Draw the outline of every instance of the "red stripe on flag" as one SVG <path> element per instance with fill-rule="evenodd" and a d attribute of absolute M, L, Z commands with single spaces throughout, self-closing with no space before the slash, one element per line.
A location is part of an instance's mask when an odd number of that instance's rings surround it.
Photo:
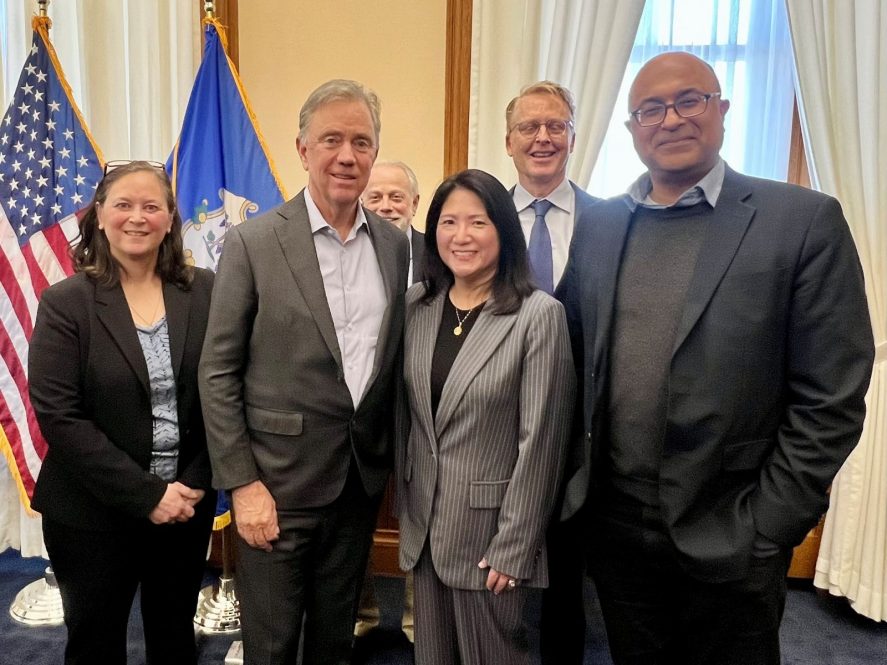
<path fill-rule="evenodd" d="M 26 419 L 34 448 L 41 459 L 45 456 L 47 446 L 40 433 L 30 401 L 24 371 L 10 337 L 6 329 L 0 325 L 0 354 L 6 365 L 15 385 L 15 389 L 25 406 L 26 414 Z M 19 428 L 9 408 L 7 398 L 0 401 L 0 422 L 7 438 L 28 497 L 32 496 L 35 479 L 31 476 L 24 452 Z"/>
<path fill-rule="evenodd" d="M 39 296 L 45 288 L 50 285 L 39 263 L 35 258 L 29 244 L 21 248 L 22 254 L 29 272 L 35 294 Z"/>
<path fill-rule="evenodd" d="M 27 339 L 30 339 L 32 332 L 32 321 L 25 296 L 20 284 L 15 278 L 13 267 L 4 251 L 0 251 L 0 284 L 6 293 Z"/>
<path fill-rule="evenodd" d="M 55 255 L 62 269 L 67 276 L 73 273 L 73 265 L 70 253 L 70 244 L 62 229 L 60 224 L 56 224 L 43 232 L 45 239 Z"/>

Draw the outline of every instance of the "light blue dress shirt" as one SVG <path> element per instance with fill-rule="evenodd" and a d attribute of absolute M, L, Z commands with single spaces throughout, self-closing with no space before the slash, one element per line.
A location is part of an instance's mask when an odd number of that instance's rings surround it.
<path fill-rule="evenodd" d="M 306 187 L 305 199 L 318 261 L 344 367 L 344 374 L 355 408 L 359 405 L 372 373 L 381 324 L 388 301 L 381 272 L 363 209 L 358 204 L 355 222 L 347 238 L 343 242 L 337 231 L 326 222 Z"/>

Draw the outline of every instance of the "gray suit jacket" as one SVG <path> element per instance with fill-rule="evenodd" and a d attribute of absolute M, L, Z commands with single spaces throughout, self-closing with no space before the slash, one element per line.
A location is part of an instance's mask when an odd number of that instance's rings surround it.
<path fill-rule="evenodd" d="M 339 495 L 346 479 L 350 459 L 354 456 L 366 491 L 372 496 L 382 491 L 391 466 L 393 411 L 397 360 L 401 342 L 408 263 L 408 244 L 405 234 L 367 211 L 370 233 L 389 302 L 382 321 L 371 380 L 356 410 L 344 378 L 342 360 L 311 233 L 303 192 L 277 209 L 228 231 L 218 270 L 200 370 L 200 387 L 215 487 L 231 489 L 261 478 L 282 510 L 326 506 Z"/>
<path fill-rule="evenodd" d="M 743 176 L 728 168 L 712 222 L 706 233 L 691 280 L 672 355 L 659 488 L 662 518 L 686 570 L 701 579 L 719 581 L 744 578 L 750 565 L 752 544 L 758 532 L 785 547 L 797 545 L 827 507 L 826 488 L 860 436 L 873 357 L 873 342 L 861 270 L 852 237 L 837 200 L 820 193 L 782 183 Z M 595 205 L 575 233 L 568 267 L 558 293 L 566 308 L 583 395 L 587 469 L 591 469 L 593 490 L 606 485 L 607 456 L 606 426 L 609 348 L 618 273 L 632 215 L 622 199 L 612 199 Z"/>
<path fill-rule="evenodd" d="M 516 313 L 496 316 L 483 309 L 455 361 L 443 390 L 436 418 L 432 418 L 430 385 L 431 365 L 446 294 L 441 294 L 429 306 L 419 303 L 425 286 L 416 284 L 408 291 L 404 367 L 411 422 L 408 440 L 398 450 L 400 506 L 400 562 L 403 569 L 413 569 L 428 538 L 436 572 L 448 587 L 482 590 L 488 573 L 477 566 L 484 556 L 492 567 L 536 587 L 548 586 L 545 532 L 554 505 L 562 470 L 575 392 L 575 380 L 564 313 L 559 303 L 539 290 L 531 294 Z"/>

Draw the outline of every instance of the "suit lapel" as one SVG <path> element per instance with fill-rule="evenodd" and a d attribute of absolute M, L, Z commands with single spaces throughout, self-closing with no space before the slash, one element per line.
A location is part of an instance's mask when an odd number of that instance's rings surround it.
<path fill-rule="evenodd" d="M 99 284 L 95 286 L 96 315 L 132 369 L 146 393 L 150 395 L 149 377 L 146 363 L 131 314 L 120 283 L 110 287 Z"/>
<path fill-rule="evenodd" d="M 431 403 L 431 368 L 437 333 L 440 323 L 445 294 L 439 294 L 428 306 L 416 301 L 410 307 L 411 314 L 407 338 L 413 346 L 406 357 L 416 378 L 414 387 L 416 404 L 419 418 L 425 431 L 429 433 L 434 432 L 434 420 Z M 431 436 L 431 445 L 436 451 L 437 447 L 436 438 Z"/>
<path fill-rule="evenodd" d="M 394 243 L 385 242 L 380 236 L 379 224 L 388 223 L 377 221 L 367 214 L 367 218 L 370 235 L 383 281 L 387 300 L 387 304 L 380 327 L 376 348 L 372 373 L 367 384 L 368 388 L 373 384 L 384 363 L 387 347 L 392 335 L 391 320 L 394 313 L 398 298 L 403 296 L 406 283 L 400 284 L 398 278 L 398 269 Z"/>
<path fill-rule="evenodd" d="M 174 376 L 179 376 L 187 335 L 191 301 L 191 292 L 183 290 L 172 284 L 166 283 L 163 288 L 163 292 L 168 330 L 171 361 Z"/>
<path fill-rule="evenodd" d="M 341 371 L 343 367 L 343 363 L 317 257 L 303 191 L 289 203 L 278 210 L 279 217 L 274 224 L 274 229 L 286 260 L 323 339 Z"/>
<path fill-rule="evenodd" d="M 728 168 L 725 174 L 724 183 L 716 205 L 716 214 L 707 231 L 700 250 L 694 272 L 688 289 L 686 302 L 675 340 L 674 352 L 680 347 L 704 311 L 732 261 L 738 249 L 755 212 L 755 208 L 743 202 L 752 193 L 744 178 Z"/>
<path fill-rule="evenodd" d="M 444 385 L 435 421 L 435 428 L 438 439 L 442 435 L 469 386 L 498 347 L 517 319 L 517 313 L 505 315 L 492 315 L 485 307 L 472 328 L 454 362 Z"/>
<path fill-rule="evenodd" d="M 412 269 L 412 283 L 416 283 L 422 279 L 422 274 L 424 258 L 424 235 L 413 227 L 410 239 L 411 245 Z"/>

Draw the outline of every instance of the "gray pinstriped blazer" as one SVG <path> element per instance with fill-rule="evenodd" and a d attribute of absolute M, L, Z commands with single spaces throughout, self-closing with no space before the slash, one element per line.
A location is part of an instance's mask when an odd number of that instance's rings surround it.
<path fill-rule="evenodd" d="M 555 502 L 562 473 L 575 396 L 575 378 L 564 311 L 559 302 L 538 290 L 528 297 L 516 313 L 496 316 L 484 308 L 452 367 L 442 394 L 435 421 L 432 417 L 430 385 L 431 364 L 446 294 L 441 294 L 428 306 L 419 303 L 425 287 L 418 283 L 407 292 L 404 370 L 411 420 L 410 434 L 398 452 L 398 480 L 400 516 L 400 565 L 405 570 L 413 569 L 428 538 L 436 572 L 446 586 L 482 590 L 488 573 L 476 565 L 485 556 L 494 569 L 520 579 L 525 586 L 546 587 L 548 580 L 545 532 Z"/>

